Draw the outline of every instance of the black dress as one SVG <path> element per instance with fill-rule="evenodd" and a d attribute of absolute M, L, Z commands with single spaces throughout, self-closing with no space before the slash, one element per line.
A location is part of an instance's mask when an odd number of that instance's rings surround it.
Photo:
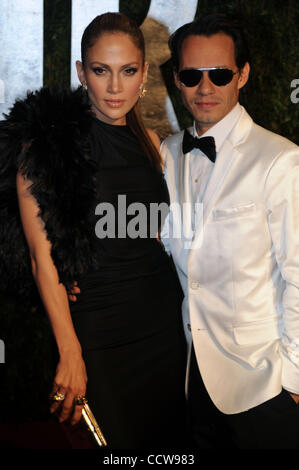
<path fill-rule="evenodd" d="M 118 220 L 132 203 L 142 203 L 147 210 L 147 222 L 149 222 L 149 208 L 151 203 L 169 202 L 167 189 L 163 176 L 153 169 L 135 137 L 128 126 L 113 126 L 94 119 L 92 135 L 94 154 L 98 164 L 98 203 L 107 203 L 98 207 L 95 216 L 95 233 L 91 235 L 97 237 L 98 254 L 101 267 L 80 281 L 81 293 L 76 303 L 71 303 L 72 318 L 81 344 L 88 375 L 87 396 L 91 408 L 111 448 L 144 448 L 179 447 L 179 433 L 183 433 L 185 404 L 184 391 L 186 358 L 181 313 L 182 291 L 168 256 L 154 236 L 150 237 L 150 227 L 148 223 L 147 233 L 132 239 L 132 233 L 144 228 L 136 223 L 134 208 L 126 220 L 129 235 L 124 233 L 124 222 Z M 115 237 L 113 238 L 113 226 L 111 219 L 115 219 Z M 126 209 L 118 205 L 120 200 L 126 203 Z M 109 237 L 103 238 L 102 232 L 109 233 Z M 115 210 L 115 217 L 111 217 L 111 209 Z M 129 220 L 134 231 L 129 231 Z M 106 217 L 110 209 L 110 220 Z"/>

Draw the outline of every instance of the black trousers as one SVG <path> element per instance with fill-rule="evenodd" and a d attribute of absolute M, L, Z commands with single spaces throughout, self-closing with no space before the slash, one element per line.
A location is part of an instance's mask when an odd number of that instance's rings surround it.
<path fill-rule="evenodd" d="M 268 401 L 248 411 L 232 415 L 226 415 L 220 412 L 213 403 L 208 394 L 201 377 L 193 348 L 192 348 L 190 368 L 188 402 L 188 411 L 192 440 L 193 449 L 299 449 L 299 407 L 284 388 L 279 395 Z"/>

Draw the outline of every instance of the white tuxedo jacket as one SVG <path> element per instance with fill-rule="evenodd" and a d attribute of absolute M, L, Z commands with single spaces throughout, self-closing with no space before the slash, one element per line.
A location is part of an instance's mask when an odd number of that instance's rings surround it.
<path fill-rule="evenodd" d="M 196 229 L 189 248 L 184 235 L 173 237 L 172 232 L 180 216 L 177 210 L 171 210 L 162 231 L 162 241 L 172 256 L 184 291 L 183 314 L 186 335 L 189 343 L 193 340 L 195 352 L 204 383 L 213 402 L 224 414 L 232 414 L 244 411 L 258 405 L 280 393 L 282 386 L 295 393 L 299 393 L 299 148 L 287 139 L 270 132 L 255 124 L 243 107 L 241 116 L 220 150 L 203 199 L 203 219 Z M 171 208 L 190 201 L 188 154 L 184 156 L 182 152 L 183 131 L 167 138 L 162 144 L 161 151 L 165 160 L 165 173 L 170 195 Z M 187 213 L 183 223 L 189 222 Z"/>

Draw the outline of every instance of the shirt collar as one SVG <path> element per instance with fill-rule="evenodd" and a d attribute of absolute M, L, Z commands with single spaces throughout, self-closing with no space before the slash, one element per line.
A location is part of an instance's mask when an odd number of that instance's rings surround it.
<path fill-rule="evenodd" d="M 218 153 L 225 140 L 229 134 L 240 117 L 242 110 L 241 104 L 237 103 L 233 109 L 221 120 L 216 124 L 205 132 L 205 133 L 200 136 L 197 135 L 195 122 L 194 120 L 193 127 L 193 136 L 201 138 L 201 137 L 212 136 L 215 140 L 216 150 Z"/>

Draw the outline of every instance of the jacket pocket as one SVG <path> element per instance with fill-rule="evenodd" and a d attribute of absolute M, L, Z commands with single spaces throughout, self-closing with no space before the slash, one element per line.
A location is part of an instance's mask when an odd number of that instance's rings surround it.
<path fill-rule="evenodd" d="M 256 205 L 254 202 L 250 202 L 245 204 L 240 204 L 236 206 L 230 208 L 220 209 L 215 209 L 213 212 L 213 219 L 216 220 L 220 220 L 237 217 L 245 216 L 253 214 L 256 210 Z"/>
<path fill-rule="evenodd" d="M 281 338 L 283 329 L 283 322 L 282 318 L 271 317 L 261 320 L 242 324 L 233 326 L 234 338 L 237 344 L 242 345 L 246 345 L 262 343 L 276 340 Z"/>

